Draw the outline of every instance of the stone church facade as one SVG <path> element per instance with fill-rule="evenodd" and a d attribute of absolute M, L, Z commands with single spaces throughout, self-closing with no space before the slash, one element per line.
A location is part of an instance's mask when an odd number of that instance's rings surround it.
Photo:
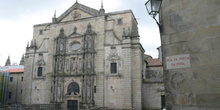
<path fill-rule="evenodd" d="M 54 16 L 52 19 L 52 23 L 39 24 L 34 26 L 33 38 L 30 44 L 27 45 L 25 56 L 25 62 L 24 75 L 25 77 L 23 89 L 23 98 L 22 103 L 27 105 L 42 104 L 61 104 L 61 109 L 73 109 L 75 110 L 89 108 L 95 108 L 106 107 L 118 109 L 133 109 L 140 110 L 142 107 L 141 89 L 142 85 L 143 55 L 144 50 L 139 41 L 137 22 L 131 10 L 108 13 L 106 13 L 102 6 L 100 10 L 96 10 L 76 2 L 68 10 L 58 17 Z"/>

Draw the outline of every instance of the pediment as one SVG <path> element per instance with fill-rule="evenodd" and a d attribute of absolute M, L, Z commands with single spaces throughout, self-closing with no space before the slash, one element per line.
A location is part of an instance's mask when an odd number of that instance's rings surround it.
<path fill-rule="evenodd" d="M 59 17 L 57 19 L 58 22 L 60 22 L 74 20 L 85 18 L 93 17 L 98 16 L 99 11 L 86 6 L 78 3 L 76 3 L 73 5 L 65 12 Z"/>

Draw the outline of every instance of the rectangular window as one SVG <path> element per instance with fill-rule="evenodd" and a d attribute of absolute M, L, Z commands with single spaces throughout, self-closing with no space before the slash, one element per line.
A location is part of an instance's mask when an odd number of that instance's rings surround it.
<path fill-rule="evenodd" d="M 23 77 L 21 77 L 21 81 L 23 81 Z"/>
<path fill-rule="evenodd" d="M 12 96 L 12 92 L 9 92 L 9 98 L 10 100 Z"/>
<path fill-rule="evenodd" d="M 13 82 L 13 77 L 10 77 L 10 82 Z"/>
<path fill-rule="evenodd" d="M 111 68 L 110 66 L 111 70 L 111 73 L 117 73 L 117 63 L 111 63 Z"/>
<path fill-rule="evenodd" d="M 40 30 L 39 34 L 42 35 L 43 35 L 43 30 Z"/>
<path fill-rule="evenodd" d="M 161 98 L 161 104 L 162 108 L 165 108 L 166 104 L 165 97 L 165 95 L 162 95 Z"/>
<path fill-rule="evenodd" d="M 21 90 L 21 95 L 22 93 L 22 88 Z"/>
<path fill-rule="evenodd" d="M 42 67 L 38 67 L 38 72 L 37 76 L 40 77 L 42 76 Z"/>
<path fill-rule="evenodd" d="M 122 19 L 118 19 L 118 24 L 122 24 Z"/>
<path fill-rule="evenodd" d="M 96 93 L 96 86 L 94 86 L 94 93 Z"/>

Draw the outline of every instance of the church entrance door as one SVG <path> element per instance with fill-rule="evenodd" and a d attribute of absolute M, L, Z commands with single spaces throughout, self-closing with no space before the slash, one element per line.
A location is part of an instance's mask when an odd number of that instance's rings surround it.
<path fill-rule="evenodd" d="M 78 101 L 76 100 L 68 100 L 67 102 L 67 106 L 68 110 L 78 110 Z"/>

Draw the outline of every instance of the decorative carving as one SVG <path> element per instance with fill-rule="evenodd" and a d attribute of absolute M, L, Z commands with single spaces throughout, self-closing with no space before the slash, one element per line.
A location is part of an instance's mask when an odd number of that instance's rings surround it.
<path fill-rule="evenodd" d="M 39 59 L 41 60 L 37 60 L 36 64 L 37 66 L 41 66 L 46 64 L 44 60 L 45 59 Z"/>
<path fill-rule="evenodd" d="M 66 71 L 69 72 L 69 59 L 67 59 L 66 62 Z"/>
<path fill-rule="evenodd" d="M 71 15 L 73 19 L 76 19 L 81 17 L 81 14 L 76 11 L 75 10 L 73 14 L 71 14 Z"/>
<path fill-rule="evenodd" d="M 62 60 L 60 58 L 59 65 L 59 71 L 63 70 L 62 69 Z"/>
<path fill-rule="evenodd" d="M 76 65 L 75 58 L 73 58 L 71 59 L 72 65 L 72 71 L 75 72 L 76 70 Z"/>
<path fill-rule="evenodd" d="M 120 58 L 116 52 L 111 54 L 110 54 L 107 59 L 109 61 L 115 61 L 120 60 Z"/>
<path fill-rule="evenodd" d="M 64 37 L 64 29 L 62 27 L 60 30 L 60 34 L 59 35 L 60 37 Z"/>
<path fill-rule="evenodd" d="M 83 65 L 82 60 L 80 57 L 79 60 L 78 63 L 79 61 L 78 70 L 79 72 L 82 71 L 82 63 Z"/>
<path fill-rule="evenodd" d="M 63 51 L 63 47 L 64 47 L 62 43 L 60 45 L 60 51 Z"/>
<path fill-rule="evenodd" d="M 74 32 L 72 33 L 76 34 L 77 30 L 77 29 L 76 25 L 74 28 Z"/>
<path fill-rule="evenodd" d="M 171 80 L 171 84 L 174 89 L 178 90 L 180 88 L 180 84 L 184 82 L 184 76 L 180 73 L 176 73 L 172 75 Z"/>
<path fill-rule="evenodd" d="M 87 34 L 92 33 L 92 27 L 90 23 L 87 25 L 87 31 L 86 32 Z"/>

